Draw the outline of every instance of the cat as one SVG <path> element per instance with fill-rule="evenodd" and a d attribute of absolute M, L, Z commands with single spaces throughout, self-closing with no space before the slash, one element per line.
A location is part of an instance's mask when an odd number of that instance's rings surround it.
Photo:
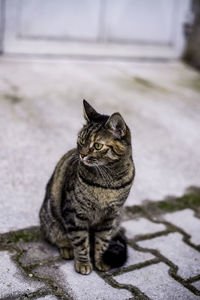
<path fill-rule="evenodd" d="M 135 174 L 135 169 L 132 157 L 131 135 L 129 129 L 121 115 L 118 113 L 114 113 L 110 116 L 98 113 L 86 100 L 83 100 L 84 115 L 86 123 L 78 134 L 77 147 L 71 150 L 64 155 L 58 163 L 47 185 L 46 190 L 45 198 L 40 211 L 40 216 L 41 230 L 46 240 L 55 245 L 59 248 L 61 256 L 66 259 L 74 259 L 75 270 L 82 274 L 89 274 L 92 270 L 92 264 L 100 271 L 106 271 L 111 268 L 123 265 L 127 258 L 127 248 L 125 236 L 120 227 L 120 221 L 122 213 L 122 208 L 131 188 Z"/>

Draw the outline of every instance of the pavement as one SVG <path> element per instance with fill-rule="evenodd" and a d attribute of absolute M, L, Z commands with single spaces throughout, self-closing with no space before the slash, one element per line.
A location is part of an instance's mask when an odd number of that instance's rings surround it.
<path fill-rule="evenodd" d="M 0 299 L 38 299 L 42 300 L 67 299 L 81 300 L 142 299 L 193 299 L 200 299 L 200 167 L 200 97 L 200 74 L 180 62 L 103 62 L 51 60 L 20 60 L 5 57 L 0 59 L 0 160 L 1 164 L 0 183 Z M 64 261 L 59 255 L 57 249 L 43 241 L 40 232 L 38 214 L 44 195 L 45 186 L 57 162 L 64 153 L 75 146 L 77 133 L 84 121 L 82 114 L 82 101 L 83 97 L 100 112 L 108 114 L 118 111 L 122 114 L 132 132 L 133 156 L 136 167 L 136 176 L 133 188 L 126 202 L 123 223 L 128 240 L 128 260 L 122 268 L 103 273 L 94 270 L 89 276 L 83 276 L 74 271 L 73 261 Z"/>

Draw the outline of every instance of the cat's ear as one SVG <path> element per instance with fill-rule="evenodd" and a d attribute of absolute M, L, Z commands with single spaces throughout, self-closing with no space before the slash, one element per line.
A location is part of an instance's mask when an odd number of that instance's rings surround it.
<path fill-rule="evenodd" d="M 110 116 L 105 125 L 105 126 L 115 134 L 120 137 L 122 137 L 126 135 L 126 124 L 124 120 L 120 114 L 121 113 L 115 113 Z"/>
<path fill-rule="evenodd" d="M 101 115 L 98 113 L 96 111 L 86 100 L 83 100 L 83 104 L 84 116 L 85 120 L 88 122 L 94 121 L 98 119 Z"/>

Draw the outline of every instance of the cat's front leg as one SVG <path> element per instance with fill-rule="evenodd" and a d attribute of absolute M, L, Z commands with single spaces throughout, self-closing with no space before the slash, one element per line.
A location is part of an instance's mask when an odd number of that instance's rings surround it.
<path fill-rule="evenodd" d="M 95 263 L 96 268 L 101 271 L 108 271 L 110 268 L 110 266 L 109 266 L 103 262 L 102 258 L 103 254 L 107 249 L 108 247 L 113 234 L 114 228 L 114 218 L 109 218 L 105 220 L 104 225 L 100 225 L 96 228 L 95 235 L 95 253 L 94 257 Z"/>
<path fill-rule="evenodd" d="M 87 229 L 85 228 L 74 227 L 69 234 L 69 237 L 74 248 L 74 254 L 75 268 L 77 272 L 82 274 L 85 275 L 89 274 L 92 270 L 92 265 L 90 261 L 90 257 L 89 238 L 89 234 Z"/>

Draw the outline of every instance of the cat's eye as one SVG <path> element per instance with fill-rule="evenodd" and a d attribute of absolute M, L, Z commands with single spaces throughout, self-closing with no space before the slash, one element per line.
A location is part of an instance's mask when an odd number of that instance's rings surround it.
<path fill-rule="evenodd" d="M 99 143 L 94 143 L 94 146 L 96 150 L 101 150 L 103 146 L 103 144 Z"/>

